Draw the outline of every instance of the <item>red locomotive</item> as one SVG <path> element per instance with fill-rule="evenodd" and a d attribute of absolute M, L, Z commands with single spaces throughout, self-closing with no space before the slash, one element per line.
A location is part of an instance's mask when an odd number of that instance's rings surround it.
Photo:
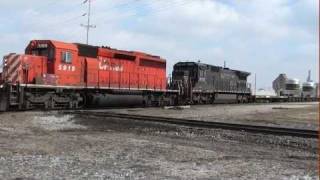
<path fill-rule="evenodd" d="M 13 108 L 18 109 L 30 109 L 38 107 L 42 107 L 51 109 L 58 108 L 78 108 L 84 105 L 97 104 L 115 104 L 124 102 L 133 104 L 137 101 L 146 104 L 150 104 L 153 102 L 160 102 L 160 99 L 165 100 L 164 94 L 167 90 L 166 65 L 166 61 L 158 56 L 155 56 L 140 52 L 119 50 L 106 47 L 101 47 L 72 43 L 67 43 L 50 40 L 35 40 L 30 42 L 25 51 L 25 54 L 10 54 L 4 57 L 3 64 L 3 71 L 0 78 L 1 86 L 0 109 L 4 110 Z"/>

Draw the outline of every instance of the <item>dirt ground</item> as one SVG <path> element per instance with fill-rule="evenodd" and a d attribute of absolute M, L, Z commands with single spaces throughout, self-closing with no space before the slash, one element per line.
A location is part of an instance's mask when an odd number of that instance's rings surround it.
<path fill-rule="evenodd" d="M 20 112 L 0 114 L 0 179 L 112 179 L 317 179 L 317 143 L 316 139 L 308 139 L 254 134 L 221 130 L 213 130 L 192 128 L 170 125 L 158 124 L 111 118 L 100 118 L 89 116 L 66 115 L 56 111 L 54 112 Z M 250 107 L 259 109 L 258 113 L 265 113 L 262 109 L 266 108 L 275 113 L 274 117 L 284 117 L 284 122 L 290 119 L 279 114 L 292 108 L 299 108 L 294 110 L 299 116 L 293 122 L 299 124 L 312 124 L 303 127 L 315 127 L 316 121 L 309 118 L 310 114 L 315 112 L 316 104 L 304 104 L 286 105 L 282 104 L 280 108 L 273 108 L 268 105 L 262 105 Z M 177 114 L 188 116 L 196 116 L 193 112 L 210 112 L 210 118 L 220 109 L 225 109 L 226 116 L 230 115 L 227 107 L 232 107 L 239 110 L 239 119 L 245 111 L 243 106 L 229 105 L 211 107 L 207 106 L 199 107 L 193 107 L 188 110 L 166 110 L 157 108 L 145 109 L 133 109 L 111 110 L 118 112 L 140 112 L 155 115 L 155 112 L 170 112 L 165 115 Z M 242 122 L 250 122 L 247 115 Z M 222 113 L 215 116 L 220 120 Z M 259 115 L 255 118 L 262 120 Z"/>

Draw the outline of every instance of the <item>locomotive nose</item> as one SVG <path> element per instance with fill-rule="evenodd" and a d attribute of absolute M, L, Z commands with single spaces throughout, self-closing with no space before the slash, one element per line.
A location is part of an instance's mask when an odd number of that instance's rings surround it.
<path fill-rule="evenodd" d="M 19 77 L 18 74 L 18 69 L 20 68 L 21 64 L 21 55 L 15 54 L 10 54 L 6 56 L 5 56 L 3 60 L 3 64 L 2 81 L 7 82 L 15 83 L 17 82 Z"/>

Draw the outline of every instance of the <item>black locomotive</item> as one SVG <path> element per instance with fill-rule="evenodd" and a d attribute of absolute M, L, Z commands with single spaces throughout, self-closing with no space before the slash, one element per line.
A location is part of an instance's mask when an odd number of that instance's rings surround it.
<path fill-rule="evenodd" d="M 173 69 L 172 78 L 171 89 L 178 90 L 179 94 L 179 101 L 188 104 L 200 104 L 223 103 L 242 103 L 249 102 L 251 97 L 251 91 L 250 84 L 246 81 L 250 73 L 242 71 L 234 70 L 227 68 L 221 67 L 205 64 L 198 62 L 180 62 L 175 64 Z"/>

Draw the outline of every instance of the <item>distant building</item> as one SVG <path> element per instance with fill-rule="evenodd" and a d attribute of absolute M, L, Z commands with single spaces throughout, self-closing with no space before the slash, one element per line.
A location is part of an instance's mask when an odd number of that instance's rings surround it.
<path fill-rule="evenodd" d="M 275 90 L 274 92 L 271 88 L 270 90 L 270 88 L 266 89 L 261 88 L 257 90 L 256 95 L 257 96 L 269 97 L 273 97 L 276 96 Z"/>
<path fill-rule="evenodd" d="M 318 84 L 312 81 L 311 76 L 311 70 L 309 70 L 308 75 L 306 82 L 303 83 L 302 88 L 302 94 L 303 98 L 313 98 L 317 97 L 318 91 Z"/>
<path fill-rule="evenodd" d="M 311 80 L 311 71 L 308 71 L 308 76 L 305 82 L 301 84 L 299 80 L 298 79 L 288 78 L 286 74 L 280 74 L 273 82 L 273 88 L 277 96 L 282 96 L 300 98 L 314 98 L 318 96 L 319 86 L 320 85 L 316 83 Z"/>
<path fill-rule="evenodd" d="M 286 74 L 280 74 L 273 82 L 273 88 L 277 96 L 297 97 L 301 97 L 301 92 L 302 94 L 300 82 L 298 79 L 294 79 L 288 78 Z"/>
<path fill-rule="evenodd" d="M 280 74 L 273 82 L 273 88 L 276 94 L 276 95 L 281 96 L 282 96 L 282 92 L 284 91 L 286 87 L 286 83 L 288 79 L 286 74 Z"/>

